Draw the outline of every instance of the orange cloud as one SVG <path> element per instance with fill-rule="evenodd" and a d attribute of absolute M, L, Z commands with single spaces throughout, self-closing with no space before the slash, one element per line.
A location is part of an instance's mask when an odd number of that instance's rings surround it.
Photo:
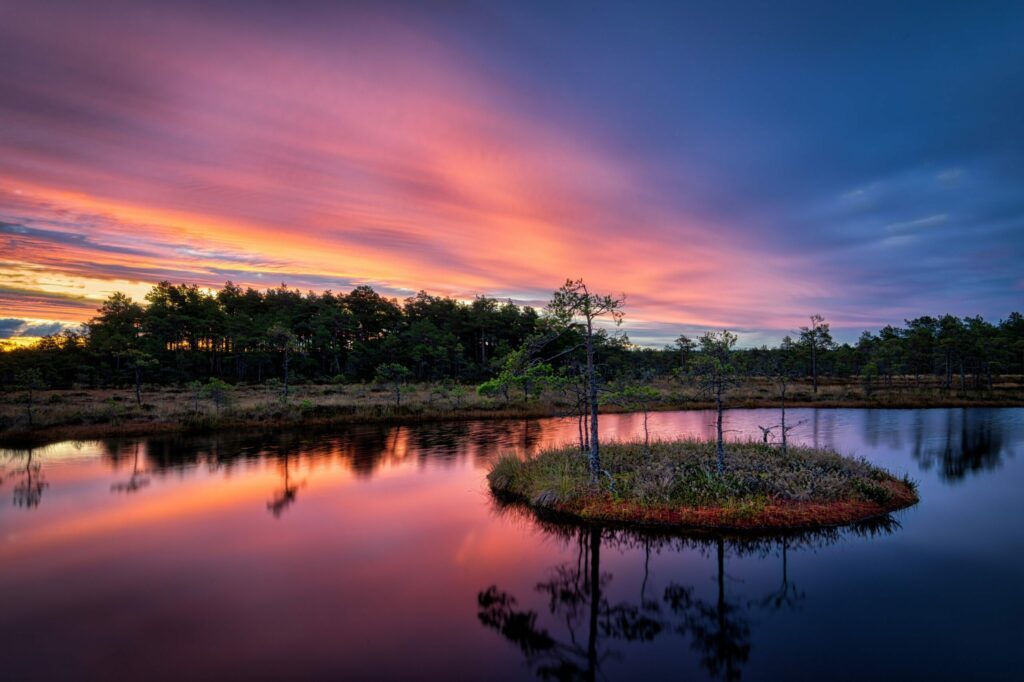
<path fill-rule="evenodd" d="M 690 215 L 654 189 L 654 169 L 610 151 L 601 136 L 584 125 L 571 129 L 538 113 L 506 84 L 489 81 L 440 44 L 398 23 L 374 24 L 370 39 L 353 28 L 342 47 L 264 36 L 210 20 L 188 28 L 190 50 L 175 49 L 172 27 L 143 39 L 127 28 L 114 44 L 101 38 L 118 28 L 118 19 L 84 17 L 72 32 L 64 21 L 45 41 L 82 65 L 83 73 L 59 81 L 63 100 L 77 102 L 78 116 L 44 111 L 55 120 L 4 113 L 20 145 L 1 137 L 0 194 L 12 208 L 1 213 L 8 245 L 0 276 L 37 292 L 76 296 L 94 305 L 115 288 L 138 294 L 158 279 L 189 280 L 212 287 L 228 279 L 257 286 L 288 282 L 320 289 L 368 282 L 396 291 L 426 290 L 466 297 L 479 293 L 540 300 L 567 277 L 585 277 L 596 290 L 631 293 L 630 318 L 643 322 L 715 326 L 762 323 L 812 287 L 788 261 L 732 238 L 720 227 Z M 42 300 L 27 304 L 0 292 L 3 313 L 64 320 L 88 318 L 86 306 L 64 307 Z M 52 101 L 53 85 L 28 80 L 16 83 L 25 97 Z M 46 146 L 31 142 L 43 126 L 52 134 Z"/>

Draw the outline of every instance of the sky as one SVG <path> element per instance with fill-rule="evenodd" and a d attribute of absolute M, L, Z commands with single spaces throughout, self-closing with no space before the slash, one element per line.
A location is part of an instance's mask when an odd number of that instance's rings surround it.
<path fill-rule="evenodd" d="M 483 294 L 541 306 L 566 278 L 583 277 L 594 291 L 627 295 L 625 330 L 636 344 L 661 345 L 682 334 L 726 327 L 740 332 L 743 345 L 774 343 L 820 312 L 840 339 L 925 314 L 981 315 L 996 321 L 1024 305 L 1024 3 L 1014 2 L 477 2 L 272 2 L 264 0 L 0 0 L 0 338 L 29 339 L 83 322 L 115 290 L 140 298 L 157 281 L 185 282 L 344 291 L 363 283 L 399 300 L 420 290 L 467 299 Z"/>

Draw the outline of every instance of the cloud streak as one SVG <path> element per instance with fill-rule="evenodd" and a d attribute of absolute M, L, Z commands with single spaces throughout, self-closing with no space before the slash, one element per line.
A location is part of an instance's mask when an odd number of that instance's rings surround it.
<path fill-rule="evenodd" d="M 637 333 L 652 343 L 673 337 L 673 327 L 741 326 L 766 339 L 800 325 L 808 312 L 822 311 L 840 327 L 881 324 L 951 305 L 953 280 L 969 286 L 976 308 L 954 311 L 1003 315 L 1019 280 L 1009 259 L 1021 255 L 1022 201 L 1011 163 L 966 155 L 963 163 L 926 169 L 927 160 L 896 171 L 866 166 L 859 175 L 783 186 L 777 174 L 761 174 L 774 196 L 752 184 L 750 173 L 770 160 L 790 169 L 805 148 L 766 108 L 763 121 L 792 149 L 751 137 L 756 120 L 714 84 L 701 103 L 655 77 L 642 92 L 622 82 L 606 55 L 591 55 L 613 89 L 602 93 L 587 74 L 568 82 L 575 65 L 567 46 L 591 47 L 604 26 L 563 31 L 566 47 L 550 39 L 555 28 L 542 16 L 501 16 L 502 9 L 422 10 L 396 3 L 372 10 L 306 4 L 299 15 L 261 5 L 242 15 L 231 4 L 111 3 L 100 9 L 73 3 L 15 3 L 0 11 L 0 284 L 0 314 L 76 322 L 115 288 L 137 295 L 164 278 L 215 287 L 229 278 L 241 284 L 343 289 L 366 282 L 398 295 L 418 289 L 464 297 L 486 294 L 541 300 L 566 277 L 583 276 L 598 290 L 627 292 Z M 668 127 L 658 112 L 678 111 L 682 123 L 702 124 L 701 134 Z M 646 53 L 624 53 L 637 66 L 664 48 L 655 34 Z M 726 141 L 730 135 L 751 145 L 742 154 Z M 638 112 L 651 112 L 652 126 L 636 126 Z M 684 70 L 680 77 L 693 86 L 702 76 Z M 491 36 L 486 46 L 467 35 Z M 717 140 L 717 161 L 707 150 Z"/>

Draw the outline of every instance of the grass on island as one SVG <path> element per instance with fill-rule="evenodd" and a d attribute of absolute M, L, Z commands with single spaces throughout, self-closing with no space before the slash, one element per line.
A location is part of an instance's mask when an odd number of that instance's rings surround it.
<path fill-rule="evenodd" d="M 597 486 L 592 481 L 586 456 L 576 446 L 548 449 L 526 460 L 514 455 L 502 455 L 494 464 L 487 478 L 495 495 L 524 502 L 539 510 L 560 513 L 592 521 L 702 528 L 765 529 L 825 527 L 855 522 L 883 515 L 918 502 L 915 482 L 899 478 L 863 460 L 846 457 L 832 451 L 792 446 L 784 456 L 777 448 L 758 442 L 728 443 L 725 468 L 721 476 L 717 473 L 714 441 L 677 440 L 653 442 L 647 454 L 641 442 L 613 442 L 601 445 L 603 474 Z"/>

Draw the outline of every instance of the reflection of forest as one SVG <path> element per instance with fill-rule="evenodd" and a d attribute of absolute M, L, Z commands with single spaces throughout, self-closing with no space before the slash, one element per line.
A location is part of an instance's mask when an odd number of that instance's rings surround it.
<path fill-rule="evenodd" d="M 282 488 L 272 493 L 271 510 L 277 515 L 294 502 L 299 485 L 291 479 L 298 469 L 307 470 L 313 462 L 335 461 L 344 463 L 357 477 L 369 478 L 379 469 L 408 463 L 442 465 L 468 460 L 481 468 L 502 450 L 533 451 L 543 445 L 563 442 L 572 437 L 572 424 L 558 419 L 532 419 L 441 423 L 398 426 L 372 425 L 354 426 L 341 431 L 256 431 L 129 440 L 112 439 L 100 442 L 105 456 L 116 468 L 127 462 L 132 468 L 127 478 L 111 484 L 112 493 L 133 493 L 144 489 L 153 478 L 199 466 L 226 471 L 262 460 L 281 461 Z M 924 470 L 936 469 L 944 481 L 959 481 L 970 475 L 999 468 L 1005 456 L 1013 456 L 1013 420 L 1007 420 L 998 408 L 967 408 L 911 411 L 863 410 L 862 435 L 864 442 L 875 447 L 882 443 L 901 450 L 909 437 L 911 454 Z M 4 450 L 0 482 L 11 481 L 15 505 L 29 509 L 38 506 L 49 483 L 44 475 L 47 449 L 37 450 Z M 843 450 L 836 433 L 836 416 L 829 411 L 813 410 L 805 422 L 809 440 Z M 636 415 L 614 415 L 606 420 L 613 433 L 622 439 L 634 433 Z M 733 417 L 757 421 L 757 412 L 739 411 Z"/>
<path fill-rule="evenodd" d="M 13 501 L 15 506 L 27 508 L 34 508 L 40 504 L 43 492 L 48 485 L 43 474 L 42 462 L 36 458 L 34 449 L 28 449 L 23 451 L 10 451 L 5 467 L 0 475 L 0 482 L 13 481 Z"/>
<path fill-rule="evenodd" d="M 679 538 L 641 534 L 595 526 L 572 526 L 537 521 L 545 534 L 555 536 L 578 549 L 576 560 L 553 568 L 546 579 L 538 581 L 535 589 L 547 605 L 547 618 L 539 610 L 520 608 L 517 598 L 493 585 L 478 593 L 478 618 L 484 626 L 494 629 L 519 648 L 531 670 L 541 679 L 568 680 L 594 680 L 602 677 L 602 666 L 617 655 L 615 643 L 646 642 L 673 635 L 687 640 L 701 667 L 715 678 L 738 680 L 751 652 L 751 632 L 754 612 L 795 608 L 805 597 L 788 575 L 789 552 L 818 548 L 839 541 L 844 535 L 889 533 L 898 527 L 890 518 L 842 530 L 836 529 L 776 538 L 724 537 Z M 716 590 L 713 596 L 701 596 L 692 581 L 667 583 L 659 599 L 648 596 L 650 550 L 660 552 L 695 552 L 714 559 Z M 781 587 L 766 594 L 742 599 L 728 583 L 727 559 L 751 555 L 779 558 Z M 632 552 L 643 564 L 643 578 L 639 581 L 638 600 L 610 601 L 608 594 L 613 575 L 601 565 L 602 551 Z"/>
<path fill-rule="evenodd" d="M 505 448 L 533 449 L 556 424 L 537 420 L 501 421 L 489 422 L 454 422 L 409 426 L 364 425 L 320 434 L 312 431 L 221 433 L 208 435 L 152 438 L 142 441 L 148 472 L 153 475 L 203 464 L 214 469 L 229 468 L 259 459 L 299 460 L 330 459 L 345 461 L 357 476 L 369 477 L 380 468 L 410 462 L 453 463 L 469 457 L 481 461 Z M 131 442 L 111 440 L 103 442 L 106 456 L 117 463 L 131 456 Z"/>
<path fill-rule="evenodd" d="M 1015 455 L 1004 434 L 1005 425 L 992 410 L 963 408 L 944 410 L 941 414 L 941 427 L 933 421 L 926 422 L 925 413 L 918 412 L 915 416 L 911 429 L 913 441 L 913 457 L 924 470 L 936 469 L 944 481 L 959 481 L 969 475 L 1000 468 L 1004 457 Z"/>

